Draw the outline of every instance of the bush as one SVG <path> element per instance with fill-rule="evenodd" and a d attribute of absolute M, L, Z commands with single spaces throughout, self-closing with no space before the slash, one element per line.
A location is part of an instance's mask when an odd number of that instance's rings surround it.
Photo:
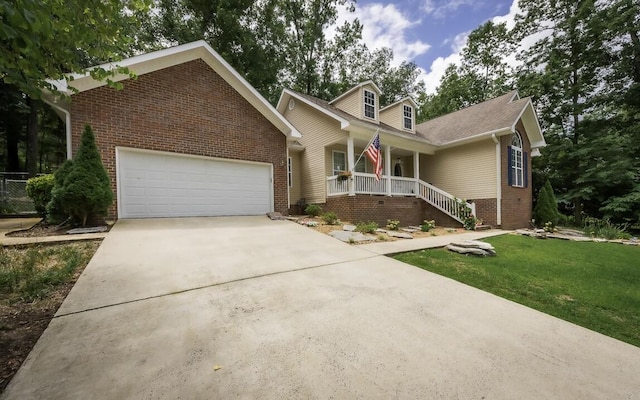
<path fill-rule="evenodd" d="M 422 225 L 420 227 L 422 232 L 428 232 L 435 227 L 435 221 L 433 220 L 424 220 Z"/>
<path fill-rule="evenodd" d="M 369 221 L 371 222 L 358 222 L 356 225 L 356 231 L 363 233 L 374 233 L 378 227 L 378 224 L 375 222 Z"/>
<path fill-rule="evenodd" d="M 308 204 L 305 209 L 305 213 L 310 216 L 315 217 L 319 215 L 322 210 L 320 206 L 316 204 Z"/>
<path fill-rule="evenodd" d="M 612 223 L 607 219 L 601 220 L 596 218 L 588 217 L 584 219 L 584 233 L 594 237 L 602 238 L 610 240 L 619 239 L 626 239 L 630 238 L 630 234 L 626 232 L 628 225 L 624 224 L 620 225 Z"/>
<path fill-rule="evenodd" d="M 95 143 L 95 138 L 90 125 L 85 125 L 81 143 L 71 169 L 65 178 L 60 193 L 60 199 L 64 210 L 69 214 L 80 221 L 84 227 L 91 216 L 102 216 L 106 215 L 108 208 L 113 203 L 113 196 L 108 175 L 102 163 L 100 155 Z"/>
<path fill-rule="evenodd" d="M 556 201 L 551 184 L 548 179 L 539 193 L 536 205 L 534 209 L 534 217 L 536 225 L 540 227 L 545 226 L 550 222 L 553 228 L 557 225 L 560 218 Z"/>
<path fill-rule="evenodd" d="M 61 223 L 69 217 L 69 213 L 64 210 L 62 196 L 64 188 L 64 182 L 73 167 L 73 160 L 66 160 L 53 175 L 54 177 L 54 185 L 51 194 L 51 199 L 46 206 L 46 216 L 47 222 L 54 224 Z"/>
<path fill-rule="evenodd" d="M 26 192 L 33 202 L 36 210 L 41 217 L 46 217 L 47 204 L 51 201 L 52 192 L 54 185 L 54 175 L 52 174 L 45 175 L 34 177 L 27 180 L 26 187 Z"/>
<path fill-rule="evenodd" d="M 387 229 L 396 231 L 397 230 L 399 229 L 400 221 L 398 220 L 387 220 Z"/>
<path fill-rule="evenodd" d="M 326 224 L 330 225 L 334 225 L 338 224 L 339 221 L 335 212 L 326 212 L 326 213 L 321 216 L 323 217 L 321 217 Z"/>

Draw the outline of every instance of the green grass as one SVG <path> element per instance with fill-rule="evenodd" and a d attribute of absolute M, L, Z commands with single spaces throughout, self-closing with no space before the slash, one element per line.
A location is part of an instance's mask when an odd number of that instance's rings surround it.
<path fill-rule="evenodd" d="M 99 242 L 93 241 L 33 247 L 23 249 L 13 248 L 0 248 L 0 300 L 7 303 L 30 302 L 46 297 L 53 288 L 71 281 L 78 270 L 87 264 L 99 246 Z"/>
<path fill-rule="evenodd" d="M 626 342 L 640 347 L 640 247 L 608 243 L 576 242 L 549 239 L 543 240 L 513 235 L 504 235 L 484 240 L 495 246 L 498 256 L 483 258 L 462 255 L 442 249 L 427 250 L 397 255 L 396 259 L 453 279 Z"/>

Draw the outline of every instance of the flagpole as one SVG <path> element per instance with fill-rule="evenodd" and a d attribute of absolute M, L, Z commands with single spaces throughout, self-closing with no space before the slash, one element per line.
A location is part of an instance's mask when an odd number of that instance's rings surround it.
<path fill-rule="evenodd" d="M 379 129 L 378 127 L 376 130 L 376 131 L 373 136 L 368 143 L 364 148 L 364 149 L 361 153 L 356 161 L 353 166 L 353 169 L 355 169 L 355 167 L 358 163 L 362 157 L 364 153 L 374 140 L 377 135 L 378 135 Z M 354 170 L 353 170 L 349 172 L 352 172 L 353 174 Z"/>

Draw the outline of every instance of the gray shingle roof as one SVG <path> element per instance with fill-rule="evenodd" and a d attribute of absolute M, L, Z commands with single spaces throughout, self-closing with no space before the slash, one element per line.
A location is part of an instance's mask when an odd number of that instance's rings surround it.
<path fill-rule="evenodd" d="M 512 127 L 529 101 L 529 97 L 509 102 L 516 94 L 516 90 L 503 95 L 449 114 L 444 115 L 422 123 L 416 126 L 416 133 L 436 145 L 445 145 L 449 143 L 470 138 L 479 135 Z"/>

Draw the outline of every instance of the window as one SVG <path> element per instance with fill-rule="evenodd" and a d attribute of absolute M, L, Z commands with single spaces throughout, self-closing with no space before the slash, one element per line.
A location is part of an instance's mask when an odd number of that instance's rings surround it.
<path fill-rule="evenodd" d="M 364 116 L 367 118 L 375 119 L 376 115 L 375 111 L 376 105 L 376 96 L 374 92 L 364 89 Z"/>
<path fill-rule="evenodd" d="M 413 109 L 411 106 L 405 105 L 403 107 L 403 125 L 405 129 L 412 130 L 413 128 Z"/>
<path fill-rule="evenodd" d="M 509 161 L 509 185 L 513 186 L 522 187 L 526 187 L 524 180 L 526 166 L 523 151 L 523 143 L 519 132 L 517 130 L 513 135 L 508 155 Z"/>
<path fill-rule="evenodd" d="M 356 164 L 354 170 L 356 171 L 354 172 L 365 173 L 366 171 L 366 157 L 364 154 Z"/>
<path fill-rule="evenodd" d="M 290 187 L 294 186 L 292 184 L 292 158 L 290 157 L 288 157 L 288 165 L 287 169 L 288 175 L 288 186 Z"/>
<path fill-rule="evenodd" d="M 346 154 L 345 152 L 337 151 L 333 151 L 333 162 L 332 160 L 333 168 L 333 175 L 338 175 L 341 171 L 345 171 L 347 169 L 346 162 Z"/>

